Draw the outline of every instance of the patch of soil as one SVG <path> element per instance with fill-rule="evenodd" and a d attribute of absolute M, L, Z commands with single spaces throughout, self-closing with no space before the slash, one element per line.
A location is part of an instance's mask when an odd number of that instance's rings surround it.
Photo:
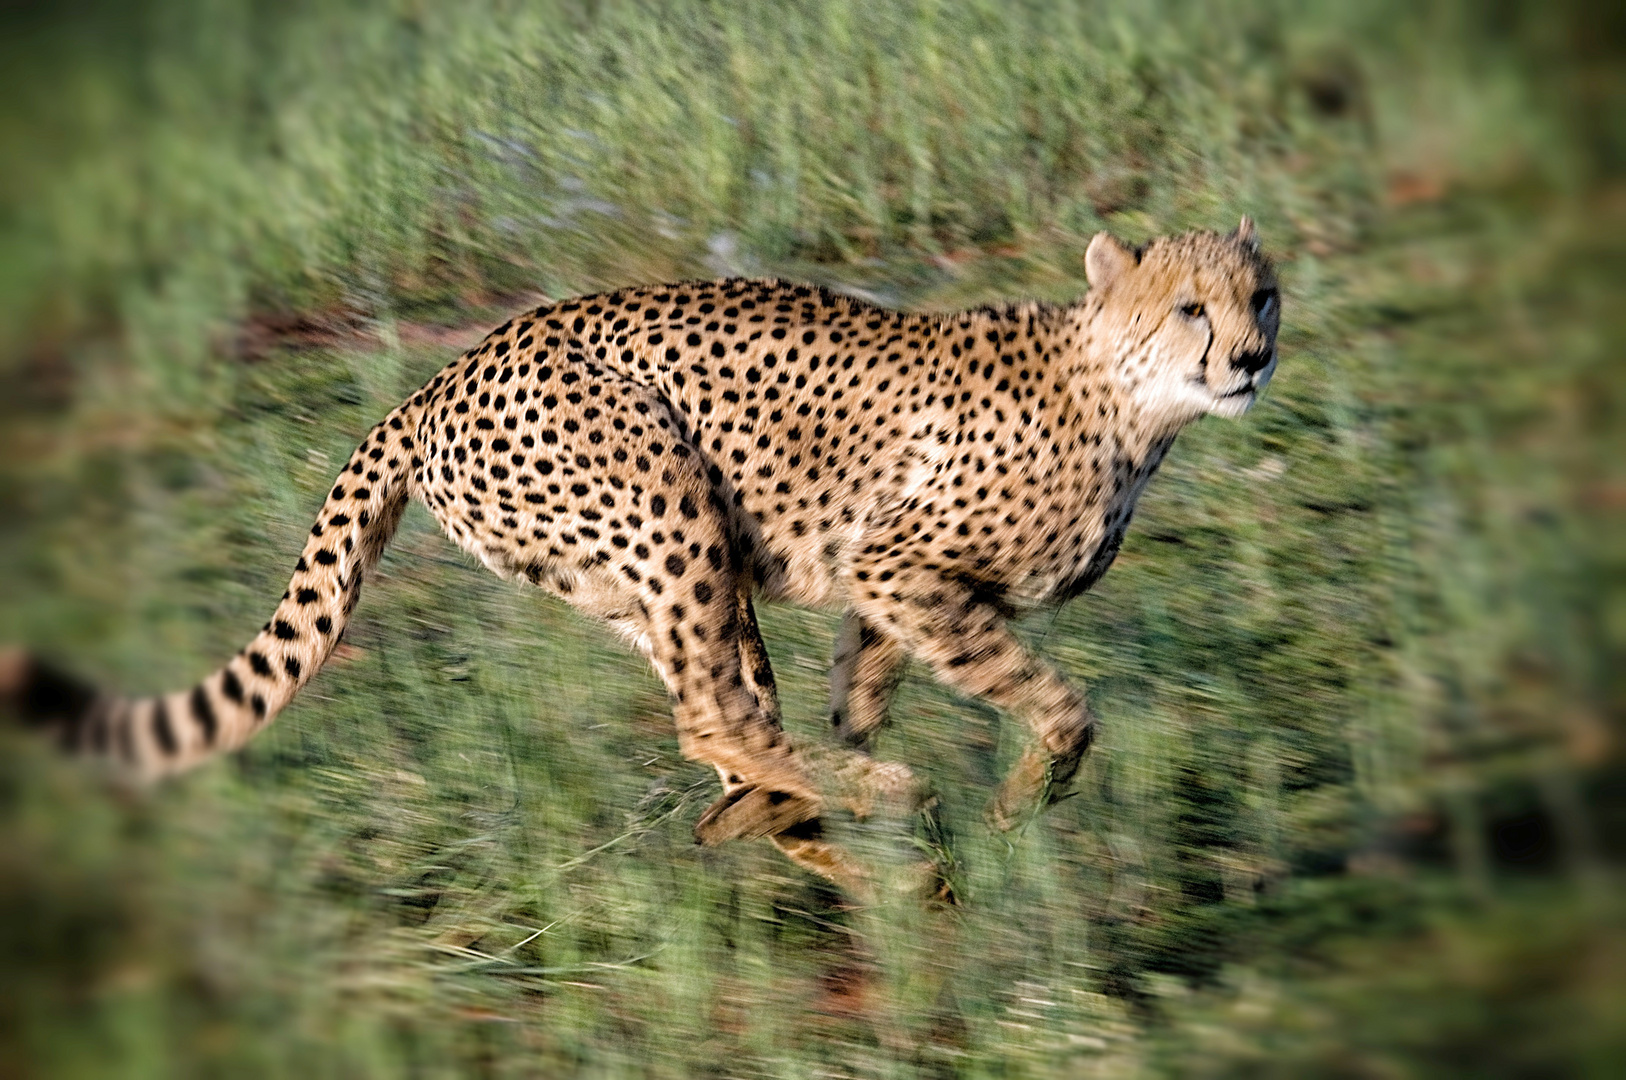
<path fill-rule="evenodd" d="M 248 363 L 260 362 L 278 352 L 323 349 L 369 350 L 380 347 L 377 322 L 352 309 L 334 306 L 310 311 L 253 313 L 240 325 L 230 351 L 235 358 Z M 478 343 L 504 317 L 501 313 L 528 310 L 548 301 L 548 297 L 540 293 L 530 292 L 484 298 L 469 308 L 467 321 L 453 325 L 403 320 L 394 327 L 402 344 L 415 347 L 439 347 L 462 351 Z"/>
<path fill-rule="evenodd" d="M 358 315 L 339 307 L 309 312 L 260 312 L 252 314 L 239 326 L 232 353 L 237 358 L 249 363 L 261 361 L 279 351 L 347 347 L 364 347 L 377 343 L 370 328 Z"/>

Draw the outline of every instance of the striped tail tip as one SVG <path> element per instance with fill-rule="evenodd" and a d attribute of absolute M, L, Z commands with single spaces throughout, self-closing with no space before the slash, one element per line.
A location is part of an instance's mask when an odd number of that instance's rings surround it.
<path fill-rule="evenodd" d="M 23 649 L 0 650 L 0 712 L 20 726 L 49 735 L 65 749 L 78 749 L 82 742 L 83 726 L 101 696 L 88 684 L 55 668 Z"/>

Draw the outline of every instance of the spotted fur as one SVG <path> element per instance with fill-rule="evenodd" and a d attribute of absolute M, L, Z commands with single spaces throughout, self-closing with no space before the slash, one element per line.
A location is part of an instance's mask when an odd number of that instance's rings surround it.
<path fill-rule="evenodd" d="M 703 841 L 767 836 L 803 865 L 850 884 L 857 871 L 819 832 L 823 800 L 780 727 L 771 669 L 752 614 L 753 595 L 846 609 L 833 675 L 832 724 L 848 745 L 867 752 L 905 657 L 918 656 L 947 684 L 1018 714 L 1037 737 L 991 808 L 1000 826 L 1072 777 L 1095 725 L 1082 693 L 1008 631 L 1016 614 L 1086 591 L 1112 563 L 1139 495 L 1182 427 L 1203 414 L 1240 415 L 1274 371 L 1279 304 L 1275 279 L 1247 219 L 1233 234 L 1193 233 L 1130 250 L 1102 233 L 1086 255 L 1091 292 L 1072 306 L 1031 304 L 948 314 L 898 312 L 814 287 L 777 281 L 729 280 L 622 290 L 545 306 L 507 322 L 432 378 L 368 434 L 333 484 L 273 617 L 243 650 L 194 688 L 137 701 L 94 692 L 16 659 L 9 682 L 29 713 L 52 720 L 64 742 L 150 778 L 242 745 L 281 711 L 329 657 L 409 498 L 419 497 L 449 535 L 499 575 L 531 582 L 614 626 L 650 660 L 670 690 L 683 754 L 718 768 L 725 792 L 696 828 Z"/>

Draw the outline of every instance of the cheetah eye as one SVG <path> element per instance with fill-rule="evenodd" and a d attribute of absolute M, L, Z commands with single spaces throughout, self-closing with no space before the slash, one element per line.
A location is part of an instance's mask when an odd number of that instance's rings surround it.
<path fill-rule="evenodd" d="M 1201 318 L 1205 313 L 1205 309 L 1203 304 L 1199 302 L 1193 302 L 1182 305 L 1179 309 L 1182 314 L 1189 318 L 1194 319 Z"/>
<path fill-rule="evenodd" d="M 1265 318 L 1273 309 L 1279 297 L 1276 289 L 1261 289 L 1254 293 L 1251 300 L 1252 307 L 1258 317 Z"/>

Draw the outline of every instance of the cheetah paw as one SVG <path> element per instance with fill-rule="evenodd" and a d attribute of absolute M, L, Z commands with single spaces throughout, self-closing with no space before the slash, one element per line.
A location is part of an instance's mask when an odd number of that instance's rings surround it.
<path fill-rule="evenodd" d="M 727 793 L 704 811 L 693 830 L 698 844 L 713 846 L 729 840 L 749 840 L 783 833 L 800 824 L 817 818 L 822 807 L 815 797 L 758 786 L 746 786 Z"/>

